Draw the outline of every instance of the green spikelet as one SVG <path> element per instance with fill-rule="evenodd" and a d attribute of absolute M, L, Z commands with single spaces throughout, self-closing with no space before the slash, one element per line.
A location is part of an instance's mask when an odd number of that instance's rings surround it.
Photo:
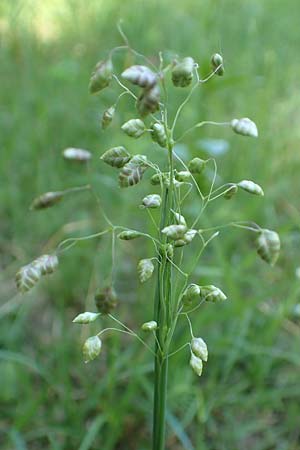
<path fill-rule="evenodd" d="M 255 242 L 256 246 L 257 252 L 262 259 L 272 266 L 276 263 L 280 253 L 280 247 L 281 247 L 279 235 L 274 231 L 266 229 L 262 229 L 257 238 Z"/>
<path fill-rule="evenodd" d="M 130 160 L 131 156 L 124 147 L 120 146 L 119 147 L 115 147 L 108 150 L 99 158 L 102 160 L 107 164 L 113 167 L 117 168 L 121 168 L 125 166 Z"/>

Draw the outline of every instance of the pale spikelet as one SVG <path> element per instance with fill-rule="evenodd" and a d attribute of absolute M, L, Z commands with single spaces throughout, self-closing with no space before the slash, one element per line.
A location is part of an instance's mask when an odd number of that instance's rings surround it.
<path fill-rule="evenodd" d="M 193 338 L 191 342 L 191 349 L 194 355 L 200 358 L 204 361 L 207 362 L 208 358 L 208 351 L 207 346 L 205 342 L 202 338 L 198 337 L 200 338 Z"/>
<path fill-rule="evenodd" d="M 138 99 L 137 102 L 136 106 L 139 113 L 142 117 L 146 116 L 149 114 L 154 113 L 159 109 L 160 93 L 160 89 L 158 85 L 154 85 L 152 88 L 144 90 Z"/>
<path fill-rule="evenodd" d="M 202 359 L 198 357 L 192 353 L 191 356 L 190 361 L 190 365 L 194 372 L 199 376 L 201 376 L 203 368 L 203 364 Z"/>
<path fill-rule="evenodd" d="M 102 116 L 101 123 L 101 125 L 102 129 L 106 129 L 111 123 L 113 119 L 115 112 L 115 106 L 112 106 L 105 110 Z"/>
<path fill-rule="evenodd" d="M 182 182 L 189 182 L 191 178 L 191 173 L 188 171 L 178 171 L 180 172 L 176 172 L 175 177 L 177 181 Z"/>
<path fill-rule="evenodd" d="M 113 67 L 111 59 L 106 59 L 108 60 L 98 62 L 91 76 L 89 86 L 89 90 L 91 94 L 94 94 L 99 92 L 110 84 L 111 78 L 112 80 Z"/>
<path fill-rule="evenodd" d="M 250 180 L 242 180 L 241 182 L 237 183 L 237 186 L 249 193 L 260 196 L 264 196 L 264 192 L 262 188 L 257 184 Z"/>
<path fill-rule="evenodd" d="M 38 268 L 40 269 L 42 275 L 46 275 L 54 273 L 57 268 L 59 263 L 57 255 L 53 254 L 54 255 L 51 255 L 46 254 L 39 257 L 35 260 L 34 260 L 32 264 L 33 264 Z"/>
<path fill-rule="evenodd" d="M 31 210 L 39 210 L 49 208 L 60 202 L 62 200 L 64 193 L 60 191 L 56 191 L 58 192 L 49 192 L 45 193 L 38 197 L 34 199 L 30 207 Z"/>
<path fill-rule="evenodd" d="M 139 119 L 132 119 L 123 124 L 121 128 L 127 135 L 136 139 L 143 135 L 145 131 L 146 127 L 143 121 Z"/>
<path fill-rule="evenodd" d="M 28 291 L 34 287 L 40 279 L 42 274 L 40 268 L 35 266 L 35 265 L 31 263 L 27 265 L 20 268 L 20 269 L 17 273 L 15 279 L 17 288 L 19 292 L 24 293 Z"/>
<path fill-rule="evenodd" d="M 176 247 L 181 247 L 187 245 L 192 242 L 192 241 L 196 235 L 197 235 L 198 231 L 193 229 L 190 229 L 185 233 L 181 239 L 175 240 L 174 245 Z"/>
<path fill-rule="evenodd" d="M 194 303 L 199 301 L 200 300 L 200 296 L 201 290 L 200 286 L 199 286 L 195 284 L 191 284 L 189 285 L 188 285 L 183 294 L 181 299 L 182 303 L 186 306 L 190 306 Z"/>
<path fill-rule="evenodd" d="M 183 238 L 184 235 L 187 230 L 187 229 L 186 225 L 181 225 L 173 224 L 175 225 L 170 225 L 164 228 L 163 228 L 161 232 L 167 236 L 169 238 L 173 240 L 177 240 Z"/>
<path fill-rule="evenodd" d="M 158 326 L 156 321 L 150 321 L 148 322 L 147 322 L 143 324 L 142 324 L 141 328 L 142 330 L 147 332 L 154 331 L 156 330 Z"/>
<path fill-rule="evenodd" d="M 80 163 L 84 163 L 90 160 L 92 156 L 91 152 L 88 151 L 88 150 L 77 148 L 70 147 L 63 150 L 62 154 L 65 160 L 71 161 L 75 161 Z"/>
<path fill-rule="evenodd" d="M 132 240 L 140 237 L 144 235 L 143 234 L 135 230 L 126 230 L 119 233 L 117 237 L 122 240 Z"/>
<path fill-rule="evenodd" d="M 153 273 L 154 269 L 154 265 L 151 259 L 143 259 L 139 261 L 137 268 L 140 281 L 142 283 L 146 282 L 149 278 L 150 279 Z"/>
<path fill-rule="evenodd" d="M 153 209 L 159 208 L 161 205 L 161 200 L 162 202 L 160 195 L 156 194 L 150 194 L 143 198 L 141 207 Z"/>
<path fill-rule="evenodd" d="M 220 76 L 223 76 L 225 69 L 224 71 L 223 59 L 221 55 L 217 53 L 216 53 L 212 55 L 211 59 L 211 63 L 213 71 L 217 71 L 215 73 Z"/>
<path fill-rule="evenodd" d="M 120 187 L 124 188 L 132 186 L 138 184 L 141 180 L 145 171 L 148 169 L 147 160 L 146 156 L 142 155 L 135 155 L 122 169 L 119 174 L 119 183 Z"/>
<path fill-rule="evenodd" d="M 175 220 L 178 225 L 182 225 L 187 226 L 186 220 L 184 216 L 180 214 L 175 212 L 174 214 Z"/>
<path fill-rule="evenodd" d="M 84 344 L 82 350 L 84 360 L 85 364 L 93 360 L 99 355 L 101 351 L 102 345 L 101 339 L 97 336 L 92 336 L 87 339 Z"/>
<path fill-rule="evenodd" d="M 202 173 L 206 166 L 207 162 L 207 161 L 197 157 L 194 157 L 188 164 L 188 168 L 191 174 L 198 174 Z"/>
<path fill-rule="evenodd" d="M 223 301 L 227 299 L 226 295 L 217 287 L 213 285 L 208 285 L 206 286 L 201 286 L 201 299 L 206 301 L 209 302 L 219 302 Z"/>
<path fill-rule="evenodd" d="M 173 84 L 177 87 L 185 87 L 191 84 L 193 77 L 193 72 L 195 65 L 193 58 L 189 57 L 185 57 L 182 61 L 176 64 L 172 71 L 172 78 Z"/>
<path fill-rule="evenodd" d="M 276 263 L 280 253 L 280 247 L 281 247 L 279 235 L 274 231 L 266 229 L 262 229 L 259 234 L 255 242 L 256 248 L 258 253 L 260 257 L 272 266 Z"/>
<path fill-rule="evenodd" d="M 119 147 L 115 147 L 108 150 L 100 157 L 100 159 L 110 166 L 117 168 L 121 168 L 125 166 L 128 163 L 132 157 L 124 147 L 120 146 Z"/>
<path fill-rule="evenodd" d="M 234 132 L 241 135 L 253 137 L 258 137 L 258 132 L 256 124 L 248 118 L 242 118 L 240 119 L 233 119 L 231 122 L 231 126 Z"/>
<path fill-rule="evenodd" d="M 84 324 L 88 324 L 95 321 L 101 314 L 100 313 L 86 312 L 85 312 L 78 315 L 73 319 L 73 323 Z"/>
<path fill-rule="evenodd" d="M 159 123 L 154 123 L 151 127 L 152 132 L 151 133 L 152 140 L 157 143 L 163 148 L 165 148 L 167 145 L 167 137 L 164 125 Z"/>
<path fill-rule="evenodd" d="M 133 65 L 125 70 L 121 75 L 122 77 L 133 84 L 137 85 L 143 88 L 149 88 L 153 87 L 156 83 L 157 81 L 157 77 L 155 73 L 147 67 L 142 65 Z"/>

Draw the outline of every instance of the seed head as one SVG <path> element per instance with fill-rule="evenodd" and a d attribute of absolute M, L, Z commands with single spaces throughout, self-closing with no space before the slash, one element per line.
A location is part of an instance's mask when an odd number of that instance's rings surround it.
<path fill-rule="evenodd" d="M 233 119 L 231 122 L 231 126 L 234 132 L 241 135 L 253 137 L 258 137 L 258 132 L 256 124 L 248 118 L 242 118 L 240 119 Z"/>
<path fill-rule="evenodd" d="M 109 85 L 112 78 L 113 71 L 113 67 L 111 59 L 106 59 L 108 60 L 98 62 L 91 77 L 89 86 L 89 90 L 91 94 L 96 94 Z"/>
<path fill-rule="evenodd" d="M 217 68 L 217 70 L 215 73 L 220 76 L 223 76 L 225 69 L 224 71 L 223 59 L 221 55 L 217 53 L 216 53 L 212 55 L 211 60 L 212 69 L 215 71 Z"/>
<path fill-rule="evenodd" d="M 100 313 L 86 312 L 85 312 L 78 315 L 73 319 L 73 323 L 84 324 L 88 324 L 95 321 L 100 315 Z"/>
<path fill-rule="evenodd" d="M 155 209 L 160 207 L 161 205 L 161 199 L 160 195 L 156 194 L 150 194 L 143 198 L 142 203 L 142 207 L 146 208 Z"/>
<path fill-rule="evenodd" d="M 45 209 L 53 206 L 61 201 L 63 197 L 63 192 L 59 191 L 57 192 L 48 192 L 34 199 L 30 207 L 31 210 L 36 210 Z"/>
<path fill-rule="evenodd" d="M 167 137 L 164 125 L 159 123 L 154 123 L 151 127 L 152 132 L 151 133 L 152 140 L 157 143 L 163 148 L 165 148 L 167 145 Z"/>
<path fill-rule="evenodd" d="M 194 355 L 195 355 L 203 360 L 203 361 L 207 362 L 208 358 L 208 351 L 207 346 L 205 342 L 202 338 L 198 337 L 200 338 L 193 338 L 191 342 L 191 349 Z"/>
<path fill-rule="evenodd" d="M 179 87 L 185 87 L 191 84 L 193 77 L 193 72 L 195 65 L 193 58 L 189 57 L 185 57 L 182 61 L 176 64 L 172 71 L 172 79 L 174 86 Z"/>
<path fill-rule="evenodd" d="M 141 329 L 144 331 L 150 332 L 148 331 L 155 331 L 157 328 L 157 322 L 155 321 L 150 321 L 145 323 L 141 326 Z"/>
<path fill-rule="evenodd" d="M 191 356 L 190 361 L 190 365 L 194 372 L 199 376 L 201 376 L 203 368 L 203 364 L 201 359 L 192 353 Z"/>
<path fill-rule="evenodd" d="M 146 127 L 143 121 L 139 119 L 131 119 L 122 125 L 121 129 L 129 136 L 134 138 L 138 138 L 144 134 Z"/>
<path fill-rule="evenodd" d="M 140 260 L 137 267 L 138 271 L 139 278 L 141 283 L 143 283 L 150 279 L 153 273 L 154 269 L 154 265 L 151 259 L 144 259 Z"/>
<path fill-rule="evenodd" d="M 121 168 L 125 166 L 130 160 L 132 157 L 127 151 L 124 147 L 120 146 L 119 147 L 115 147 L 108 150 L 99 158 L 102 160 L 107 164 L 113 167 L 117 168 Z"/>
<path fill-rule="evenodd" d="M 198 157 L 194 157 L 188 164 L 188 166 L 190 173 L 195 174 L 200 174 L 204 170 L 207 163 L 208 162 Z"/>
<path fill-rule="evenodd" d="M 133 84 L 140 86 L 142 88 L 146 88 L 148 89 L 153 87 L 157 82 L 157 77 L 155 73 L 147 67 L 142 65 L 133 65 L 125 70 L 121 75 L 122 77 Z"/>
<path fill-rule="evenodd" d="M 260 257 L 272 266 L 275 265 L 280 253 L 280 247 L 281 247 L 279 235 L 274 231 L 266 229 L 262 229 L 259 234 L 255 242 L 256 248 L 258 253 Z"/>
<path fill-rule="evenodd" d="M 101 123 L 102 129 L 105 129 L 109 126 L 113 119 L 115 112 L 115 106 L 112 106 L 105 110 L 102 116 Z"/>
<path fill-rule="evenodd" d="M 242 180 L 241 182 L 237 183 L 237 186 L 249 193 L 260 196 L 264 196 L 264 192 L 262 188 L 257 184 L 252 181 L 248 180 Z"/>
<path fill-rule="evenodd" d="M 87 339 L 84 344 L 82 350 L 85 364 L 93 360 L 100 354 L 102 346 L 102 342 L 98 336 L 92 336 Z"/>

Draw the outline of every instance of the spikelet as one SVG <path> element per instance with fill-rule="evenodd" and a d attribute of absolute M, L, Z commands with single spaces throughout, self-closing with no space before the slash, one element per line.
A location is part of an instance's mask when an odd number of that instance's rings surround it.
<path fill-rule="evenodd" d="M 134 138 L 138 138 L 144 134 L 146 127 L 143 121 L 139 119 L 131 119 L 122 125 L 121 129 L 129 136 Z"/>
<path fill-rule="evenodd" d="M 57 255 L 53 254 L 54 255 L 51 255 L 46 254 L 41 256 L 34 260 L 32 264 L 36 267 L 40 269 L 42 275 L 46 275 L 54 273 L 57 268 L 59 263 Z"/>
<path fill-rule="evenodd" d="M 208 351 L 207 346 L 205 342 L 202 338 L 198 337 L 200 338 L 193 338 L 191 342 L 191 349 L 194 355 L 200 358 L 204 361 L 207 362 L 208 358 Z"/>
<path fill-rule="evenodd" d="M 112 106 L 105 110 L 102 116 L 101 123 L 101 125 L 102 129 L 106 129 L 109 126 L 113 119 L 115 112 L 115 106 Z"/>
<path fill-rule="evenodd" d="M 174 245 L 176 247 L 181 247 L 187 245 L 192 242 L 192 241 L 198 232 L 197 230 L 191 229 L 185 233 L 181 239 L 175 240 Z"/>
<path fill-rule="evenodd" d="M 152 129 L 151 136 L 153 141 L 157 143 L 163 148 L 165 148 L 167 145 L 167 137 L 164 125 L 163 125 L 159 123 L 155 123 L 151 125 L 151 131 Z"/>
<path fill-rule="evenodd" d="M 115 292 L 113 288 L 109 286 L 105 288 L 98 291 L 95 296 L 95 303 L 97 308 L 100 313 L 105 314 L 109 314 L 116 308 L 117 304 L 117 297 Z"/>
<path fill-rule="evenodd" d="M 194 372 L 199 376 L 201 376 L 203 368 L 203 364 L 202 359 L 198 357 L 192 353 L 191 355 L 190 362 L 191 363 L 189 363 Z"/>
<path fill-rule="evenodd" d="M 183 215 L 180 214 L 175 212 L 174 215 L 176 222 L 178 225 L 182 225 L 187 226 L 186 221 L 186 220 Z"/>
<path fill-rule="evenodd" d="M 161 232 L 166 235 L 169 239 L 176 240 L 183 238 L 184 235 L 187 230 L 187 229 L 186 225 L 181 225 L 173 224 L 163 228 Z"/>
<path fill-rule="evenodd" d="M 154 266 L 151 259 L 144 259 L 140 260 L 137 267 L 138 271 L 139 278 L 141 283 L 143 283 L 150 279 L 152 275 L 154 270 Z"/>
<path fill-rule="evenodd" d="M 226 193 L 224 194 L 224 198 L 227 199 L 227 200 L 232 198 L 238 191 L 238 186 L 236 184 L 232 183 L 231 183 L 228 188 Z"/>
<path fill-rule="evenodd" d="M 212 55 L 211 59 L 211 63 L 213 71 L 217 71 L 215 73 L 220 76 L 223 76 L 225 69 L 224 71 L 223 59 L 221 55 L 217 53 L 216 53 Z"/>
<path fill-rule="evenodd" d="M 91 76 L 89 86 L 89 90 L 91 94 L 94 94 L 99 92 L 103 89 L 109 85 L 112 78 L 113 67 L 111 59 L 106 59 L 108 60 L 98 62 Z"/>
<path fill-rule="evenodd" d="M 161 200 L 162 202 L 160 195 L 156 194 L 150 194 L 143 198 L 141 207 L 146 208 L 155 209 L 160 207 L 161 205 Z"/>
<path fill-rule="evenodd" d="M 30 207 L 31 210 L 36 210 L 45 209 L 53 206 L 61 201 L 63 197 L 64 193 L 60 191 L 56 192 L 48 192 L 34 199 Z"/>
<path fill-rule="evenodd" d="M 159 110 L 160 93 L 160 89 L 158 85 L 155 84 L 152 88 L 143 90 L 143 91 L 139 98 L 138 98 L 136 106 L 139 113 L 142 117 L 146 116 Z"/>
<path fill-rule="evenodd" d="M 157 329 L 157 325 L 158 326 L 156 321 L 151 321 L 147 322 L 143 324 L 142 324 L 141 328 L 143 331 L 147 331 L 147 332 L 151 331 L 155 331 Z"/>
<path fill-rule="evenodd" d="M 125 166 L 131 159 L 132 158 L 131 156 L 124 147 L 120 146 L 119 147 L 115 147 L 108 150 L 99 158 L 102 160 L 107 164 L 113 167 L 117 168 L 121 168 Z"/>
<path fill-rule="evenodd" d="M 163 172 L 161 173 L 157 173 L 153 175 L 150 179 L 150 183 L 153 185 L 160 185 L 161 183 L 165 183 L 166 179 L 167 179 L 169 174 L 167 172 Z"/>
<path fill-rule="evenodd" d="M 257 252 L 261 258 L 272 266 L 275 264 L 279 256 L 281 246 L 280 241 L 279 235 L 274 231 L 266 229 L 262 229 L 259 234 L 255 242 Z"/>
<path fill-rule="evenodd" d="M 125 70 L 121 75 L 123 78 L 135 85 L 137 85 L 143 88 L 147 88 L 147 89 L 152 87 L 156 84 L 157 80 L 157 77 L 155 73 L 151 71 L 148 67 L 141 65 L 133 65 Z"/>
<path fill-rule="evenodd" d="M 101 351 L 102 345 L 101 339 L 97 336 L 92 336 L 87 339 L 84 344 L 82 350 L 84 360 L 85 364 L 93 360 L 99 355 Z"/>
<path fill-rule="evenodd" d="M 188 171 L 178 171 L 180 172 L 176 172 L 175 177 L 177 181 L 182 182 L 189 182 L 191 178 L 191 173 Z"/>
<path fill-rule="evenodd" d="M 144 235 L 143 234 L 135 230 L 126 230 L 119 233 L 117 237 L 122 240 L 132 240 L 140 237 Z"/>
<path fill-rule="evenodd" d="M 172 71 L 172 81 L 175 87 L 185 87 L 191 84 L 193 77 L 193 72 L 195 65 L 193 58 L 189 57 L 185 57 L 182 61 L 176 64 Z"/>
<path fill-rule="evenodd" d="M 201 290 L 200 286 L 199 286 L 195 284 L 192 284 L 188 285 L 183 294 L 181 300 L 184 306 L 191 306 L 194 302 L 198 302 L 200 299 Z"/>
<path fill-rule="evenodd" d="M 260 196 L 264 196 L 264 192 L 262 188 L 257 184 L 250 180 L 242 180 L 241 182 L 237 183 L 237 186 L 249 193 Z"/>
<path fill-rule="evenodd" d="M 92 156 L 91 152 L 88 151 L 88 150 L 77 148 L 70 147 L 63 150 L 62 154 L 65 160 L 71 161 L 75 161 L 80 163 L 84 163 L 90 160 Z"/>
<path fill-rule="evenodd" d="M 24 293 L 28 291 L 34 287 L 40 279 L 42 274 L 40 268 L 31 263 L 20 268 L 20 269 L 17 273 L 15 279 L 17 288 L 19 292 Z"/>
<path fill-rule="evenodd" d="M 73 319 L 73 323 L 84 324 L 88 324 L 93 322 L 102 314 L 98 313 L 89 312 L 85 312 L 78 315 Z"/>
<path fill-rule="evenodd" d="M 240 119 L 233 119 L 231 122 L 231 126 L 234 132 L 241 135 L 253 137 L 258 137 L 258 132 L 256 124 L 248 118 L 242 118 Z"/>
<path fill-rule="evenodd" d="M 204 170 L 207 163 L 208 162 L 198 157 L 194 157 L 188 164 L 188 168 L 191 174 L 200 174 Z"/>
<path fill-rule="evenodd" d="M 122 169 L 119 174 L 119 183 L 120 187 L 124 188 L 132 186 L 138 184 L 141 180 L 145 171 L 148 169 L 147 160 L 146 156 L 142 155 L 135 155 Z"/>
<path fill-rule="evenodd" d="M 206 286 L 201 286 L 201 299 L 206 301 L 209 302 L 217 302 L 226 300 L 227 298 L 226 296 L 219 288 L 212 285 L 208 285 Z"/>

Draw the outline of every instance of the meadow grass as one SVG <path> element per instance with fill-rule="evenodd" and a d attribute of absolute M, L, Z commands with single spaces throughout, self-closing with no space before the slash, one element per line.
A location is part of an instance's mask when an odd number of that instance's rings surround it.
<path fill-rule="evenodd" d="M 114 139 L 99 128 L 100 115 L 114 100 L 111 90 L 92 98 L 87 93 L 88 78 L 95 62 L 120 41 L 115 25 L 121 17 L 130 41 L 138 50 L 156 60 L 160 48 L 183 55 L 190 55 L 200 62 L 200 71 L 204 76 L 209 70 L 209 58 L 214 51 L 221 51 L 225 60 L 226 76 L 203 87 L 181 116 L 182 132 L 188 124 L 204 119 L 225 120 L 241 116 L 253 118 L 259 127 L 260 137 L 256 142 L 234 136 L 227 130 L 204 128 L 191 134 L 180 151 L 184 157 L 205 156 L 217 146 L 210 139 L 225 139 L 229 150 L 216 158 L 225 182 L 253 179 L 263 186 L 267 198 L 257 200 L 241 195 L 232 202 L 208 210 L 202 228 L 232 220 L 250 219 L 279 231 L 283 244 L 282 255 L 274 270 L 257 259 L 246 232 L 221 232 L 222 239 L 214 242 L 197 269 L 195 280 L 205 284 L 213 281 L 223 286 L 230 300 L 216 309 L 207 305 L 193 321 L 195 329 L 205 338 L 210 350 L 209 364 L 199 381 L 187 370 L 188 354 L 183 351 L 171 359 L 172 385 L 169 394 L 168 433 L 167 448 L 193 450 L 300 450 L 299 319 L 294 310 L 299 301 L 299 279 L 295 274 L 299 261 L 300 221 L 298 188 L 300 99 L 297 69 L 299 4 L 296 0 L 278 1 L 179 1 L 83 2 L 76 0 L 39 3 L 27 0 L 0 3 L 1 50 L 0 163 L 1 338 L 0 361 L 0 441 L 2 450 L 23 449 L 79 450 L 148 449 L 152 395 L 152 363 L 138 343 L 118 335 L 105 338 L 109 350 L 100 361 L 84 366 L 78 349 L 90 330 L 81 330 L 70 322 L 79 311 L 93 307 L 93 291 L 106 279 L 111 249 L 103 241 L 80 244 L 63 257 L 59 272 L 41 286 L 23 298 L 17 297 L 13 279 L 16 269 L 65 237 L 90 234 L 104 225 L 95 199 L 83 193 L 52 209 L 41 213 L 28 211 L 32 199 L 41 193 L 91 182 L 112 218 L 122 225 L 139 227 L 144 221 L 136 206 L 143 195 L 140 190 L 121 193 L 98 159 L 104 150 L 121 140 L 137 153 L 148 153 L 149 141 L 134 143 L 120 134 L 119 126 L 130 117 L 130 108 L 123 102 L 113 129 Z M 136 255 L 131 247 L 118 249 L 118 289 L 121 301 L 119 316 L 133 328 L 152 316 L 151 285 L 146 293 L 138 288 L 135 265 L 149 250 L 143 245 Z M 95 155 L 90 168 L 66 166 L 60 152 L 69 145 L 90 149 Z M 178 330 L 178 346 L 188 338 Z M 197 210 L 195 198 L 185 216 Z M 120 58 L 120 70 L 125 62 Z"/>

